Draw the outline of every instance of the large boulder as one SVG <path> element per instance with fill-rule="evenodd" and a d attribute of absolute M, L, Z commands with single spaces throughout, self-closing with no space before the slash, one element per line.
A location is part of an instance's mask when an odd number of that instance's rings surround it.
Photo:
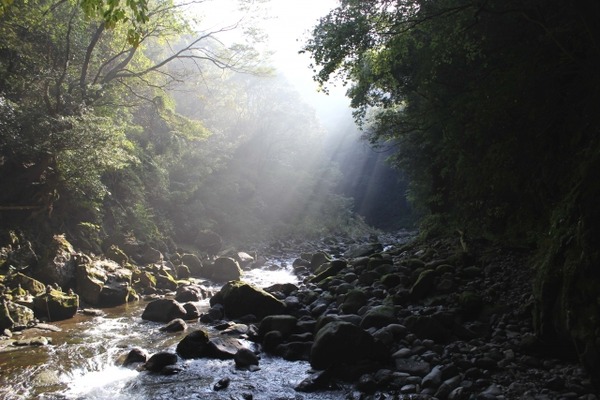
<path fill-rule="evenodd" d="M 131 286 L 133 274 L 131 270 L 122 267 L 114 261 L 110 260 L 91 260 L 88 262 L 80 263 L 76 266 L 75 281 L 75 291 L 80 294 L 83 300 L 87 303 L 93 306 L 106 307 L 111 307 L 123 304 L 138 299 L 136 292 Z"/>
<path fill-rule="evenodd" d="M 204 276 L 207 278 L 217 282 L 223 282 L 239 280 L 241 277 L 242 271 L 237 261 L 232 258 L 228 257 L 220 257 L 215 260 L 213 264 L 205 266 L 204 272 Z"/>
<path fill-rule="evenodd" d="M 105 254 L 107 258 L 116 262 L 121 265 L 124 265 L 130 261 L 128 256 L 126 255 L 124 251 L 119 248 L 118 246 L 113 244 L 108 249 L 105 253 Z"/>
<path fill-rule="evenodd" d="M 97 305 L 100 307 L 112 307 L 130 302 L 139 300 L 139 297 L 134 289 L 126 282 L 111 282 L 105 285 L 104 285 L 100 294 Z"/>
<path fill-rule="evenodd" d="M 102 291 L 104 284 L 108 278 L 106 272 L 97 265 L 91 264 L 81 264 L 76 267 L 76 278 L 75 291 L 81 295 L 82 300 L 91 305 L 98 305 L 101 291 Z"/>
<path fill-rule="evenodd" d="M 37 318 L 49 321 L 57 321 L 72 318 L 76 313 L 79 306 L 79 296 L 72 294 L 66 294 L 57 290 L 50 290 L 45 294 L 35 297 L 33 301 L 34 311 Z"/>
<path fill-rule="evenodd" d="M 30 295 L 36 296 L 45 293 L 46 287 L 43 283 L 39 281 L 21 273 L 17 273 L 9 276 L 4 283 L 6 286 L 13 287 L 18 287 L 19 284 L 22 289 L 29 291 Z"/>
<path fill-rule="evenodd" d="M 34 277 L 42 282 L 46 284 L 57 284 L 62 287 L 72 287 L 75 277 L 75 270 L 76 262 L 73 256 L 76 254 L 72 245 L 67 240 L 64 235 L 54 235 L 53 239 L 50 244 L 46 247 L 35 271 Z"/>
<path fill-rule="evenodd" d="M 238 318 L 250 314 L 255 315 L 259 320 L 269 315 L 283 314 L 285 310 L 285 303 L 284 303 L 265 291 L 250 284 L 240 281 L 230 281 L 221 288 L 210 300 L 210 305 L 222 304 L 226 315 L 230 318 Z"/>
<path fill-rule="evenodd" d="M 190 333 L 179 342 L 176 348 L 176 352 L 181 358 L 188 359 L 205 357 L 209 350 L 209 337 L 206 331 L 200 329 Z"/>
<path fill-rule="evenodd" d="M 178 285 L 175 279 L 170 273 L 165 270 L 160 270 L 155 274 L 156 282 L 156 288 L 172 291 L 176 290 Z"/>
<path fill-rule="evenodd" d="M 157 264 L 163 262 L 163 257 L 162 253 L 158 250 L 149 245 L 145 244 L 140 247 L 139 255 L 137 259 L 141 264 Z"/>
<path fill-rule="evenodd" d="M 133 272 L 132 279 L 134 288 L 139 291 L 149 293 L 153 293 L 155 290 L 157 284 L 157 280 L 155 276 L 149 271 L 144 271 L 140 269 L 135 269 Z"/>
<path fill-rule="evenodd" d="M 12 330 L 18 327 L 25 327 L 34 323 L 35 318 L 34 313 L 30 308 L 11 302 L 0 302 L 0 332 L 6 329 Z"/>
<path fill-rule="evenodd" d="M 389 305 L 379 305 L 370 309 L 366 313 L 361 320 L 360 327 L 364 329 L 375 328 L 382 328 L 392 324 L 397 323 L 394 307 Z"/>
<path fill-rule="evenodd" d="M 282 338 L 286 338 L 296 331 L 298 321 L 296 317 L 289 315 L 272 315 L 264 318 L 261 322 L 258 333 L 259 337 L 263 338 L 268 332 L 275 331 L 281 333 Z"/>
<path fill-rule="evenodd" d="M 200 358 L 229 359 L 233 359 L 240 350 L 245 348 L 242 342 L 238 339 L 230 337 L 218 337 L 210 338 L 205 330 L 196 330 L 185 337 L 179 342 L 176 348 L 176 352 L 180 357 L 185 359 Z"/>
<path fill-rule="evenodd" d="M 341 271 L 347 266 L 347 262 L 344 260 L 333 260 L 333 261 L 321 265 L 320 268 L 321 271 L 316 275 L 309 280 L 313 283 L 318 283 L 329 277 L 336 275 Z"/>
<path fill-rule="evenodd" d="M 334 321 L 327 324 L 317 332 L 313 345 L 310 352 L 310 363 L 313 368 L 320 370 L 327 369 L 333 367 L 359 365 L 373 363 L 379 363 L 387 361 L 389 357 L 388 353 L 382 344 L 376 341 L 369 333 L 357 326 L 351 323 L 340 321 Z"/>
<path fill-rule="evenodd" d="M 426 296 L 434 287 L 434 285 L 436 274 L 434 270 L 426 270 L 421 272 L 417 280 L 411 288 L 410 291 L 411 297 L 416 300 L 420 299 Z"/>
<path fill-rule="evenodd" d="M 190 274 L 197 277 L 202 275 L 204 271 L 202 261 L 194 254 L 183 254 L 181 257 L 181 263 L 188 267 Z"/>
<path fill-rule="evenodd" d="M 159 299 L 148 303 L 140 318 L 155 322 L 162 322 L 167 323 L 174 319 L 180 318 L 184 319 L 188 313 L 183 306 L 177 301 L 168 299 Z"/>
<path fill-rule="evenodd" d="M 175 300 L 176 300 L 182 303 L 189 302 L 197 302 L 208 298 L 211 294 L 209 289 L 201 285 L 193 284 L 187 284 L 178 287 L 176 293 Z"/>

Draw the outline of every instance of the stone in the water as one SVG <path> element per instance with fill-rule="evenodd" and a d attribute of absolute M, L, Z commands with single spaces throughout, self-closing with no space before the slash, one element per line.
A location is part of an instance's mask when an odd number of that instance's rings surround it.
<path fill-rule="evenodd" d="M 261 322 L 258 333 L 259 337 L 263 337 L 268 332 L 272 331 L 276 331 L 280 332 L 283 338 L 290 336 L 296 328 L 297 322 L 297 318 L 293 316 L 289 315 L 272 315 L 264 318 Z"/>
<path fill-rule="evenodd" d="M 230 378 L 229 377 L 225 377 L 216 382 L 214 386 L 213 385 L 213 390 L 217 391 L 225 389 L 229 386 L 230 382 Z"/>
<path fill-rule="evenodd" d="M 44 346 L 50 344 L 51 344 L 51 338 L 41 336 L 37 337 L 36 337 L 18 340 L 14 342 L 13 341 L 13 345 L 18 346 Z"/>
<path fill-rule="evenodd" d="M 247 368 L 253 365 L 258 366 L 259 362 L 258 356 L 252 351 L 246 348 L 241 348 L 243 349 L 238 350 L 234 356 L 234 360 L 235 362 L 236 368 L 241 368 L 239 369 Z"/>
<path fill-rule="evenodd" d="M 239 281 L 230 281 L 222 287 L 220 291 L 213 296 L 210 300 L 210 305 L 222 304 L 226 315 L 233 319 L 252 314 L 261 319 L 269 315 L 283 314 L 285 310 L 285 303 L 284 303 L 265 291 L 250 284 Z"/>
<path fill-rule="evenodd" d="M 146 308 L 142 314 L 142 319 L 157 322 L 169 322 L 174 319 L 179 318 L 186 318 L 187 312 L 183 306 L 178 301 L 167 299 L 158 299 L 147 304 Z"/>
<path fill-rule="evenodd" d="M 329 371 L 325 370 L 313 374 L 306 378 L 295 387 L 295 390 L 301 392 L 312 392 L 320 390 L 325 390 L 331 388 L 332 381 L 332 377 Z"/>
<path fill-rule="evenodd" d="M 152 372 L 160 372 L 167 366 L 171 365 L 176 364 L 177 360 L 177 354 L 168 352 L 160 352 L 151 356 L 148 360 L 144 365 L 145 369 Z"/>
<path fill-rule="evenodd" d="M 136 363 L 146 363 L 148 359 L 149 355 L 147 351 L 139 347 L 135 347 L 130 350 L 123 362 L 123 366 L 126 367 Z"/>
<path fill-rule="evenodd" d="M 103 317 L 106 313 L 103 311 L 99 309 L 86 308 L 82 310 L 81 309 L 81 313 L 88 316 Z"/>
<path fill-rule="evenodd" d="M 200 316 L 200 312 L 198 307 L 196 303 L 190 302 L 186 302 L 188 303 L 183 304 L 183 307 L 186 311 L 186 315 L 185 320 L 194 320 L 199 318 Z"/>
<path fill-rule="evenodd" d="M 209 346 L 209 338 L 207 333 L 203 330 L 197 330 L 187 335 L 184 339 L 180 341 L 176 348 L 177 354 L 184 359 L 199 358 L 206 356 Z"/>
<path fill-rule="evenodd" d="M 159 329 L 160 331 L 171 332 L 178 332 L 183 331 L 187 329 L 187 325 L 185 321 L 180 318 L 178 318 L 171 321 L 166 325 L 164 326 Z"/>
<path fill-rule="evenodd" d="M 204 272 L 207 278 L 211 279 L 218 282 L 225 282 L 233 280 L 239 280 L 242 275 L 242 271 L 237 261 L 232 258 L 228 257 L 220 257 L 215 260 L 213 264 L 204 267 Z"/>

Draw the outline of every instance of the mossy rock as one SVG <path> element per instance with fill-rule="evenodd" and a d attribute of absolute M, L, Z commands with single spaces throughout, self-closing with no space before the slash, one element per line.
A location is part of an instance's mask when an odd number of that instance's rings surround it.
<path fill-rule="evenodd" d="M 160 271 L 155 275 L 156 283 L 156 288 L 163 289 L 172 291 L 177 290 L 178 284 L 174 277 L 166 271 Z"/>
<path fill-rule="evenodd" d="M 233 319 L 252 314 L 261 319 L 269 315 L 274 315 L 283 314 L 286 308 L 284 303 L 265 291 L 253 285 L 240 281 L 230 281 L 221 288 L 210 300 L 210 305 L 221 304 L 223 305 L 225 313 L 228 317 Z"/>
<path fill-rule="evenodd" d="M 381 328 L 389 325 L 395 323 L 399 323 L 395 316 L 395 310 L 394 306 L 388 305 L 380 305 L 370 309 L 364 316 L 361 322 L 360 327 L 364 329 L 375 328 Z"/>
<path fill-rule="evenodd" d="M 76 313 L 79 306 L 79 297 L 76 295 L 69 295 L 53 289 L 51 292 L 35 297 L 33 302 L 35 315 L 37 318 L 49 321 L 57 321 L 72 318 Z"/>
<path fill-rule="evenodd" d="M 121 265 L 125 265 L 125 264 L 130 262 L 129 258 L 125 253 L 125 252 L 118 247 L 119 246 L 112 244 L 106 252 L 105 254 L 107 258 L 116 262 Z"/>
<path fill-rule="evenodd" d="M 157 283 L 157 279 L 150 271 L 135 270 L 132 277 L 134 284 L 134 286 L 140 289 L 156 288 Z"/>
<path fill-rule="evenodd" d="M 0 302 L 0 331 L 7 329 L 12 330 L 18 327 L 21 328 L 33 324 L 35 318 L 34 313 L 31 309 L 22 305 L 11 302 Z"/>
<path fill-rule="evenodd" d="M 424 261 L 418 258 L 410 258 L 412 259 L 402 260 L 401 264 L 411 269 L 425 268 L 426 264 Z"/>
<path fill-rule="evenodd" d="M 317 275 L 316 275 L 309 280 L 309 282 L 316 283 L 321 281 L 326 278 L 334 276 L 341 272 L 347 265 L 346 261 L 342 260 L 334 260 L 327 263 L 322 264 L 316 271 Z"/>
<path fill-rule="evenodd" d="M 345 297 L 341 307 L 342 312 L 349 314 L 356 314 L 360 308 L 366 305 L 368 301 L 368 297 L 366 293 L 359 289 L 355 289 L 348 292 Z"/>
<path fill-rule="evenodd" d="M 321 265 L 330 261 L 331 261 L 331 257 L 327 254 L 324 252 L 318 252 L 313 254 L 310 260 L 311 265 L 310 267 L 312 271 L 316 271 Z"/>
<path fill-rule="evenodd" d="M 196 277 L 200 276 L 203 272 L 203 264 L 199 257 L 193 254 L 186 253 L 181 256 L 181 263 L 189 268 L 191 275 Z"/>
<path fill-rule="evenodd" d="M 19 272 L 19 273 L 14 274 L 7 278 L 5 283 L 7 286 L 16 288 L 19 284 L 22 289 L 29 291 L 29 293 L 35 296 L 45 293 L 46 287 L 43 283 L 24 274 Z"/>
<path fill-rule="evenodd" d="M 436 277 L 435 271 L 431 270 L 426 270 L 421 272 L 417 280 L 414 284 L 410 290 L 411 297 L 416 300 L 424 298 L 428 294 L 430 293 L 434 286 L 435 275 Z"/>

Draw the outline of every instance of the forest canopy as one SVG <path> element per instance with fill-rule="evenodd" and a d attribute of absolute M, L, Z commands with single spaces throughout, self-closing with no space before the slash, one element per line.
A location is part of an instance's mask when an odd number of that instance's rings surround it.
<path fill-rule="evenodd" d="M 595 380 L 600 383 L 599 319 L 600 255 L 598 248 L 600 213 L 596 205 L 600 190 L 597 174 L 600 169 L 600 114 L 596 111 L 600 100 L 600 61 L 599 32 L 600 5 L 597 1 L 495 0 L 479 1 L 463 0 L 341 0 L 340 5 L 320 20 L 304 49 L 312 55 L 316 70 L 315 79 L 323 85 L 335 78 L 345 80 L 357 120 L 372 143 L 387 143 L 397 148 L 392 161 L 408 175 L 411 201 L 424 212 L 423 235 L 459 231 L 467 237 L 489 239 L 501 244 L 521 248 L 537 248 L 534 317 L 539 336 L 547 343 L 572 343 Z"/>
<path fill-rule="evenodd" d="M 325 153 L 320 125 L 312 109 L 301 100 L 285 81 L 276 77 L 259 50 L 260 31 L 240 21 L 219 27 L 207 22 L 192 8 L 209 0 L 181 3 L 166 1 L 103 2 L 94 0 L 81 3 L 46 0 L 3 2 L 0 31 L 0 172 L 4 188 L 0 196 L 0 224 L 3 229 L 29 230 L 41 240 L 63 232 L 78 246 L 96 251 L 112 236 L 127 236 L 149 243 L 192 242 L 200 230 L 212 229 L 230 240 L 259 240 L 277 235 L 319 235 L 364 227 L 351 211 L 352 200 L 336 192 L 340 171 Z M 237 30 L 245 32 L 244 42 L 224 41 L 220 35 Z M 239 1 L 245 11 L 253 2 Z"/>

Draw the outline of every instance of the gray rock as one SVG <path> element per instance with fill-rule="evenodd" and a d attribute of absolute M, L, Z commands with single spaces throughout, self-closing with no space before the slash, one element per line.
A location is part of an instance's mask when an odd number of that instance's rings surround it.
<path fill-rule="evenodd" d="M 177 361 L 177 356 L 175 353 L 165 352 L 158 352 L 160 353 L 153 354 L 144 365 L 145 369 L 152 372 L 161 372 L 161 370 L 167 366 L 175 364 Z"/>
<path fill-rule="evenodd" d="M 187 329 L 187 325 L 185 321 L 181 318 L 177 318 L 169 322 L 167 325 L 160 328 L 160 331 L 171 332 L 177 332 L 184 331 Z"/>
<path fill-rule="evenodd" d="M 263 337 L 267 332 L 273 331 L 277 331 L 281 333 L 282 338 L 286 338 L 295 332 L 297 324 L 297 318 L 293 316 L 289 315 L 274 315 L 265 317 L 261 322 L 258 333 L 259 337 Z"/>
<path fill-rule="evenodd" d="M 424 377 L 429 373 L 431 368 L 429 363 L 421 361 L 417 361 L 412 359 L 399 358 L 395 358 L 395 362 L 396 370 L 407 373 L 413 375 Z"/>
<path fill-rule="evenodd" d="M 176 352 L 181 358 L 188 359 L 205 357 L 209 351 L 209 337 L 205 330 L 197 330 L 190 333 L 179 342 L 176 348 Z"/>
<path fill-rule="evenodd" d="M 181 318 L 181 319 L 186 318 L 187 312 L 183 306 L 177 301 L 168 299 L 158 299 L 147 304 L 147 305 L 141 316 L 142 319 L 157 322 L 169 322 L 174 319 Z"/>
<path fill-rule="evenodd" d="M 364 315 L 360 323 L 360 327 L 364 329 L 375 328 L 381 328 L 397 322 L 395 315 L 395 311 L 393 306 L 385 305 L 380 305 L 372 308 Z"/>
<path fill-rule="evenodd" d="M 426 270 L 421 272 L 417 280 L 411 288 L 410 290 L 410 294 L 413 299 L 420 299 L 426 296 L 432 290 L 434 286 L 434 282 L 436 274 L 434 270 Z"/>
<path fill-rule="evenodd" d="M 310 354 L 310 363 L 313 368 L 318 369 L 325 369 L 334 365 L 347 364 L 355 364 L 364 361 L 386 361 L 388 357 L 386 349 L 380 344 L 374 340 L 372 336 L 362 329 L 348 322 L 335 321 L 327 324 L 317 332 Z"/>
<path fill-rule="evenodd" d="M 239 318 L 246 315 L 251 314 L 255 315 L 259 320 L 269 315 L 276 315 L 283 314 L 285 309 L 285 303 L 284 303 L 265 291 L 245 282 L 237 281 L 230 281 L 222 287 L 220 291 L 213 296 L 210 300 L 210 305 L 222 304 L 225 314 L 230 318 Z"/>
<path fill-rule="evenodd" d="M 253 365 L 258 366 L 259 362 L 258 356 L 251 350 L 246 348 L 242 348 L 236 352 L 234 356 L 234 360 L 236 367 L 242 369 L 247 368 Z"/>
<path fill-rule="evenodd" d="M 129 352 L 125 358 L 122 365 L 125 367 L 131 366 L 132 364 L 141 363 L 146 363 L 149 357 L 149 355 L 147 351 L 143 349 L 138 347 L 133 347 Z"/>
<path fill-rule="evenodd" d="M 422 379 L 421 383 L 421 387 L 426 388 L 430 388 L 437 389 L 442 382 L 442 371 L 440 367 L 436 366 Z"/>
<path fill-rule="evenodd" d="M 228 257 L 220 257 L 215 260 L 213 264 L 208 265 L 204 267 L 203 273 L 206 278 L 211 279 L 218 282 L 223 282 L 239 280 L 242 275 L 242 271 L 238 263 L 235 259 Z"/>

